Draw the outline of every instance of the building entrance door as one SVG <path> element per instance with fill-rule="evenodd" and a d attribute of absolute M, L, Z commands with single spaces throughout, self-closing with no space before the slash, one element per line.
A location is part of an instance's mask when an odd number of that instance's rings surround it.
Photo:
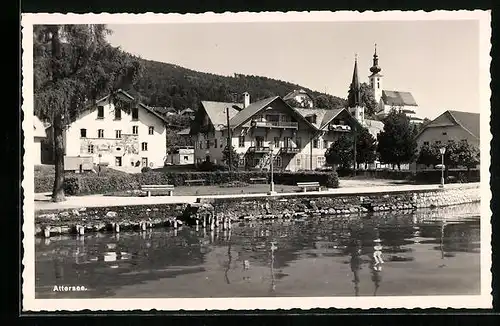
<path fill-rule="evenodd" d="M 115 166 L 122 166 L 122 158 L 121 156 L 117 156 L 116 158 L 115 156 Z"/>
<path fill-rule="evenodd" d="M 143 167 L 147 167 L 148 165 L 148 159 L 147 157 L 143 157 L 142 160 L 142 165 Z"/>

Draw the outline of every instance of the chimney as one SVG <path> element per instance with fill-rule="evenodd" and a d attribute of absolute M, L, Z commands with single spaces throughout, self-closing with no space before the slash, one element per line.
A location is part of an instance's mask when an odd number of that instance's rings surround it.
<path fill-rule="evenodd" d="M 245 108 L 249 106 L 250 104 L 250 94 L 248 92 L 244 92 L 246 93 L 243 93 L 244 97 L 244 103 L 243 108 Z"/>

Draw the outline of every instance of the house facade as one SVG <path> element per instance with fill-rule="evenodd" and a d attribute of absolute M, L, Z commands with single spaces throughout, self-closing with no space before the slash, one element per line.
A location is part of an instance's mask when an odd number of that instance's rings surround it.
<path fill-rule="evenodd" d="M 302 107 L 309 108 L 313 108 L 314 106 L 314 102 L 312 96 L 308 94 L 305 90 L 301 89 L 299 90 L 295 90 L 289 93 L 282 98 L 286 101 L 291 100 L 293 100 L 292 99 L 299 103 Z"/>
<path fill-rule="evenodd" d="M 38 165 L 42 164 L 42 145 L 45 140 L 47 136 L 44 125 L 37 116 L 33 116 L 33 124 L 34 140 L 33 138 L 34 143 L 32 161 L 34 165 Z"/>
<path fill-rule="evenodd" d="M 65 153 L 66 158 L 81 158 L 86 160 L 90 158 L 94 164 L 104 164 L 117 169 L 132 172 L 138 172 L 143 167 L 157 168 L 163 167 L 166 159 L 166 127 L 164 119 L 150 108 L 141 103 L 134 104 L 134 98 L 124 91 L 118 90 L 113 100 L 109 95 L 97 101 L 96 105 L 90 107 L 76 118 L 66 129 L 64 133 Z"/>
<path fill-rule="evenodd" d="M 185 147 L 180 147 L 174 148 L 169 151 L 167 164 L 176 165 L 190 165 L 194 164 L 194 148 L 191 146 L 183 146 Z"/>
<path fill-rule="evenodd" d="M 326 160 L 324 155 L 329 146 L 343 133 L 351 133 L 354 126 L 359 125 L 346 109 L 332 110 L 300 108 L 292 108 L 282 98 L 277 96 L 250 103 L 248 92 L 243 103 L 203 102 L 196 116 L 191 130 L 195 143 L 195 160 L 198 164 L 206 160 L 216 163 L 222 163 L 223 157 L 223 151 L 228 141 L 227 127 L 229 119 L 230 141 L 238 156 L 238 167 L 253 170 L 266 170 L 270 169 L 271 149 L 273 158 L 273 169 L 289 171 L 312 170 L 326 166 Z"/>
<path fill-rule="evenodd" d="M 416 138 L 418 149 L 425 145 L 433 146 L 442 144 L 444 147 L 448 141 L 462 142 L 466 142 L 478 148 L 479 150 L 480 142 L 480 115 L 477 113 L 464 112 L 451 110 L 447 110 L 429 123 L 420 131 Z"/>

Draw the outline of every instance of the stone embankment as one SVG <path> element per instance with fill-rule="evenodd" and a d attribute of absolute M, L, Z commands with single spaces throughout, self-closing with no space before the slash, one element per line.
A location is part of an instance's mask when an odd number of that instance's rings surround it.
<path fill-rule="evenodd" d="M 343 216 L 351 214 L 384 214 L 393 212 L 410 213 L 421 208 L 429 208 L 471 203 L 480 201 L 480 190 L 478 184 L 465 184 L 460 187 L 428 191 L 346 195 L 314 193 L 309 196 L 267 196 L 247 198 L 230 198 L 204 199 L 195 204 L 179 204 L 145 205 L 113 207 L 85 208 L 57 211 L 37 211 L 35 218 L 35 234 L 47 237 L 54 235 L 73 233 L 82 235 L 89 232 L 120 232 L 120 230 L 143 230 L 156 227 L 177 227 L 186 224 L 209 228 L 231 228 L 231 223 L 238 220 L 249 220 L 282 218 L 287 219 L 299 219 L 318 216 Z"/>

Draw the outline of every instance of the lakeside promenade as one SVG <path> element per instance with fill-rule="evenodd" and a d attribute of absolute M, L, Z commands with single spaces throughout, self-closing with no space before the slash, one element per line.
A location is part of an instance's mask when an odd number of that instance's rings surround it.
<path fill-rule="evenodd" d="M 50 194 L 44 193 L 35 194 L 34 210 L 38 211 L 92 207 L 136 206 L 141 205 L 180 204 L 191 203 L 195 203 L 198 198 L 247 198 L 270 197 L 309 196 L 323 194 L 327 196 L 336 195 L 379 194 L 402 192 L 435 191 L 442 189 L 437 185 L 411 185 L 403 184 L 401 185 L 373 186 L 361 187 L 339 188 L 318 191 L 298 192 L 280 193 L 271 196 L 264 193 L 244 194 L 214 195 L 208 195 L 176 196 L 174 190 L 174 196 L 131 197 L 106 196 L 102 195 L 74 196 L 68 196 L 64 202 L 55 203 L 50 201 Z M 469 188 L 479 188 L 480 183 L 469 183 L 467 184 L 449 184 L 445 185 L 445 189 Z"/>

